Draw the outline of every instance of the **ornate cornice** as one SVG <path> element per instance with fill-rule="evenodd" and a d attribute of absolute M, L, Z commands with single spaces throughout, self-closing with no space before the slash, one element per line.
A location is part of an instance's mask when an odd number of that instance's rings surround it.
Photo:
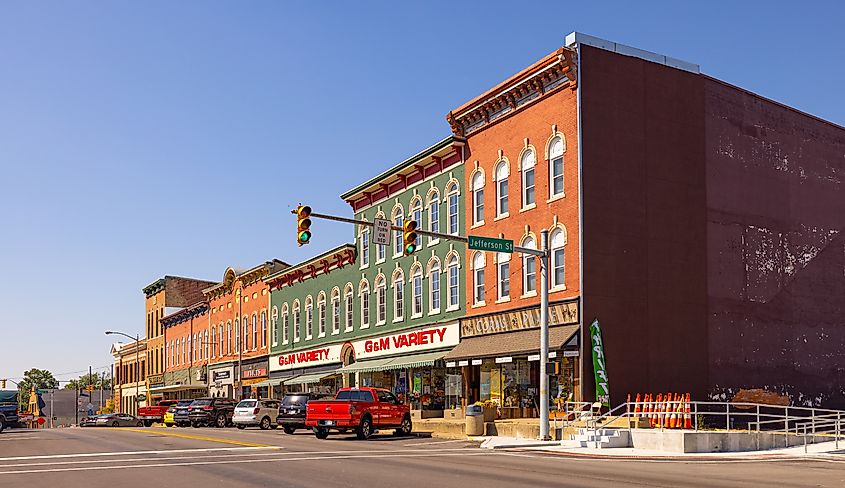
<path fill-rule="evenodd" d="M 143 288 L 142 290 L 146 297 L 149 298 L 154 295 L 165 289 L 165 285 L 166 281 L 163 277 L 159 279 Z"/>
<path fill-rule="evenodd" d="M 163 326 L 167 328 L 183 323 L 196 317 L 203 315 L 208 312 L 209 306 L 207 302 L 201 302 L 166 316 L 160 320 Z"/>
<path fill-rule="evenodd" d="M 563 47 L 478 97 L 448 113 L 446 118 L 455 136 L 464 137 L 508 115 L 529 104 L 536 102 L 549 94 L 565 87 L 576 89 L 577 77 L 576 71 L 577 63 L 575 50 Z"/>
<path fill-rule="evenodd" d="M 235 281 L 239 281 L 242 288 L 250 285 L 262 280 L 269 275 L 283 269 L 289 268 L 290 265 L 277 259 L 260 264 L 253 268 L 243 271 L 239 271 L 229 266 L 224 273 L 224 277 L 222 282 L 203 290 L 204 298 L 209 302 L 233 292 Z"/>
<path fill-rule="evenodd" d="M 303 262 L 295 266 L 274 274 L 265 279 L 269 286 L 271 291 L 303 282 L 307 279 L 312 279 L 321 274 L 329 274 L 332 270 L 343 268 L 344 266 L 354 264 L 357 256 L 357 252 L 355 246 L 351 244 L 346 244 L 326 253 Z"/>

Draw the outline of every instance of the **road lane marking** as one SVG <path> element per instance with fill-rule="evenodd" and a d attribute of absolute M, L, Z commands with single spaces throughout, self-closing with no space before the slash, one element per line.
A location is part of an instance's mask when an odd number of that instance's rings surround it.
<path fill-rule="evenodd" d="M 114 429 L 116 430 L 141 433 L 157 436 L 165 436 L 212 442 L 222 443 L 250 447 L 277 447 L 268 444 L 264 444 L 234 440 L 212 437 L 178 433 L 174 432 L 160 431 L 153 431 L 141 429 L 131 429 L 124 428 L 120 429 Z"/>
<path fill-rule="evenodd" d="M 152 454 L 186 453 L 195 452 L 233 451 L 244 450 L 285 449 L 283 447 L 277 446 L 265 446 L 263 447 L 247 447 L 207 448 L 177 449 L 161 450 L 135 451 L 104 452 L 42 455 L 8 457 L 0 458 L 0 461 L 35 460 L 36 459 L 53 459 L 81 457 L 116 456 L 129 455 Z"/>
<path fill-rule="evenodd" d="M 472 444 L 472 441 L 465 439 L 455 439 L 457 440 L 435 441 L 428 442 L 410 443 L 404 445 L 409 446 L 414 446 L 431 445 L 440 444 L 453 443 L 462 442 Z"/>
<path fill-rule="evenodd" d="M 0 471 L 0 476 L 7 475 L 82 471 L 94 471 L 120 469 L 167 467 L 177 467 L 188 466 L 257 463 L 302 461 L 350 459 L 389 458 L 397 458 L 444 457 L 467 456 L 486 456 L 499 454 L 487 451 L 471 451 L 460 453 L 426 453 L 404 454 L 389 454 L 345 455 L 323 456 L 288 457 L 268 459 L 231 460 L 209 461 L 196 461 L 181 463 L 155 463 L 139 465 L 120 465 L 59 468 L 39 469 L 8 471 Z"/>

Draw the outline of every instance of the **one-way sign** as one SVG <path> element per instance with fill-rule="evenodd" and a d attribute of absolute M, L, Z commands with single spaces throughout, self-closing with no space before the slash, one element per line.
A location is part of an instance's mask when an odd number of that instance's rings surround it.
<path fill-rule="evenodd" d="M 390 245 L 390 231 L 391 223 L 388 219 L 374 218 L 374 229 L 372 242 L 374 244 L 388 246 Z"/>

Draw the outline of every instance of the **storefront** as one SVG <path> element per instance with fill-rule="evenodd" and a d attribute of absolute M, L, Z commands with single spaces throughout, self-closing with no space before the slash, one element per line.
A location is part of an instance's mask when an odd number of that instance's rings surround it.
<path fill-rule="evenodd" d="M 445 324 L 425 327 L 351 342 L 347 344 L 343 367 L 338 370 L 348 385 L 365 386 L 389 389 L 399 398 L 410 405 L 415 414 L 421 417 L 441 417 L 445 409 L 450 407 L 447 395 L 449 379 L 459 373 L 457 369 L 448 370 L 443 358 L 459 341 L 459 323 L 453 322 Z"/>
<path fill-rule="evenodd" d="M 333 396 L 337 389 L 343 386 L 343 380 L 337 370 L 342 364 L 341 356 L 344 349 L 344 344 L 337 343 L 300 351 L 288 352 L 273 356 L 270 360 L 270 378 L 267 384 L 272 390 L 273 398 L 280 398 L 290 392 L 309 392 L 324 396 Z"/>
<path fill-rule="evenodd" d="M 241 361 L 240 383 L 241 391 L 238 399 L 253 398 L 269 398 L 269 388 L 266 383 L 269 378 L 269 365 L 267 356 L 262 358 L 250 359 Z"/>
<path fill-rule="evenodd" d="M 152 397 L 160 396 L 164 399 L 191 399 L 208 396 L 208 385 L 206 382 L 205 367 L 200 368 L 187 368 L 179 370 L 167 371 L 164 373 L 163 378 L 165 385 L 157 386 L 150 389 Z"/>
<path fill-rule="evenodd" d="M 223 397 L 234 398 L 234 386 L 235 364 L 230 362 L 209 366 L 209 395 L 213 397 Z"/>
<path fill-rule="evenodd" d="M 462 391 L 468 404 L 477 401 L 490 401 L 497 404 L 501 418 L 514 418 L 537 417 L 539 413 L 540 356 L 539 351 L 539 308 L 535 307 L 461 320 L 461 343 L 445 357 L 447 366 L 461 368 L 463 375 Z M 569 301 L 550 305 L 549 322 L 549 351 L 548 362 L 550 406 L 559 405 L 568 400 L 578 401 L 579 372 L 579 310 L 577 301 Z"/>

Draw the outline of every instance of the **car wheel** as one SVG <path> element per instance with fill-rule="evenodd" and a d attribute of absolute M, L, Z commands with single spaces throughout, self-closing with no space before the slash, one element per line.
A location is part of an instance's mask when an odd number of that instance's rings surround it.
<path fill-rule="evenodd" d="M 2 418 L 0 418 L 0 432 L 2 432 L 5 428 L 5 420 Z"/>
<path fill-rule="evenodd" d="M 114 427 L 119 427 L 119 422 L 117 421 L 113 421 L 115 422 L 112 422 L 111 426 Z"/>
<path fill-rule="evenodd" d="M 263 417 L 259 425 L 259 427 L 263 430 L 267 430 L 270 428 L 271 422 L 270 424 L 270 419 L 267 417 Z"/>
<path fill-rule="evenodd" d="M 409 415 L 405 415 L 403 418 L 399 428 L 394 431 L 395 436 L 407 436 L 411 434 L 412 430 L 412 424 L 411 419 Z"/>
<path fill-rule="evenodd" d="M 240 430 L 241 430 L 245 429 L 245 425 L 241 424 L 236 424 L 236 427 Z"/>
<path fill-rule="evenodd" d="M 283 429 L 285 433 L 291 435 L 295 433 L 296 429 L 292 427 L 290 427 L 284 426 Z"/>
<path fill-rule="evenodd" d="M 316 428 L 315 426 L 314 431 L 316 438 L 321 439 L 325 439 L 328 437 L 329 433 L 327 429 L 321 428 Z"/>
<path fill-rule="evenodd" d="M 153 421 L 145 420 L 147 421 L 143 421 L 143 425 L 146 427 L 151 427 L 153 425 Z"/>
<path fill-rule="evenodd" d="M 191 423 L 191 426 L 195 428 L 200 428 L 201 426 L 202 425 L 198 422 L 195 422 Z"/>
<path fill-rule="evenodd" d="M 221 413 L 216 417 L 216 426 L 219 428 L 223 428 L 227 425 L 227 420 L 225 414 Z"/>
<path fill-rule="evenodd" d="M 170 423 L 165 423 L 165 426 L 169 428 L 174 427 L 174 424 Z"/>
<path fill-rule="evenodd" d="M 371 418 L 369 416 L 365 416 L 358 427 L 356 433 L 358 439 L 363 440 L 369 439 L 372 435 L 373 431 L 372 422 Z"/>
<path fill-rule="evenodd" d="M 136 424 L 136 427 L 141 427 L 145 426 L 145 422 L 139 420 Z"/>

